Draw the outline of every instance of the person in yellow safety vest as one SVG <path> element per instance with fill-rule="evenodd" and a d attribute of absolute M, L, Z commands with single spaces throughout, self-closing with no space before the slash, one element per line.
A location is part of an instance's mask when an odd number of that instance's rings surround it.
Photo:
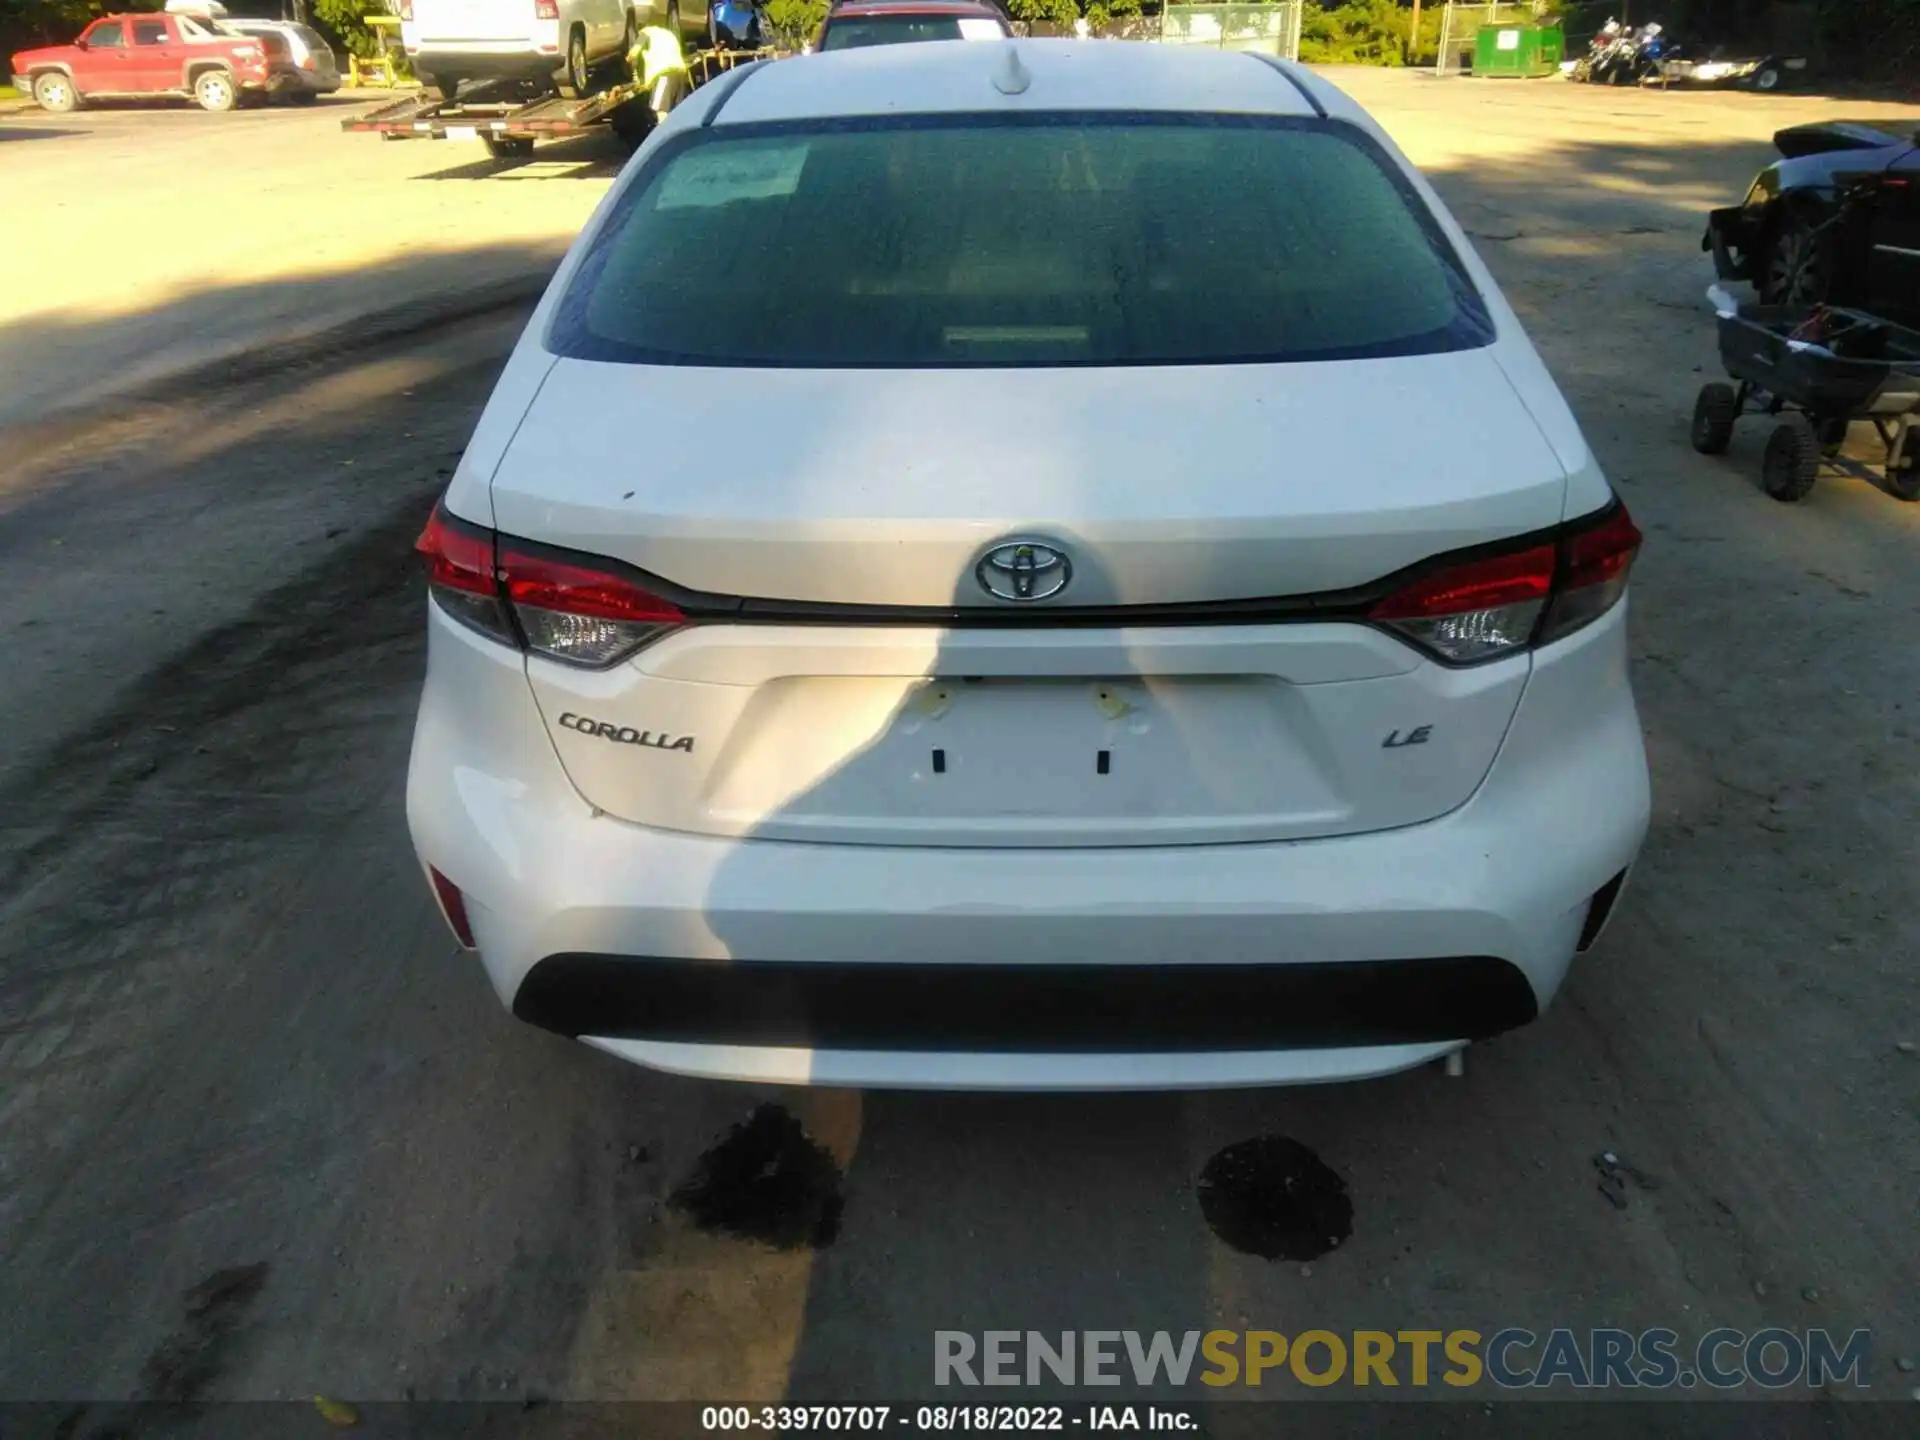
<path fill-rule="evenodd" d="M 651 92 L 651 108 L 663 117 L 687 88 L 688 64 L 678 36 L 671 30 L 656 26 L 649 26 L 641 29 L 628 58 L 634 77 Z"/>

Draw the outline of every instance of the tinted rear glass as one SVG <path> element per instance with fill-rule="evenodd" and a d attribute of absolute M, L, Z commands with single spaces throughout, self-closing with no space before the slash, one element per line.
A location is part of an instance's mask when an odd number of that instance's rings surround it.
<path fill-rule="evenodd" d="M 965 21 L 969 34 L 963 35 L 962 20 L 957 16 L 895 15 L 830 20 L 821 47 L 823 52 L 885 44 L 978 38 L 982 30 L 996 37 L 1004 33 L 993 22 L 982 19 Z"/>
<path fill-rule="evenodd" d="M 1203 122 L 1078 115 L 736 127 L 692 132 L 662 151 L 615 207 L 558 309 L 549 342 L 563 356 L 638 363 L 890 367 L 1174 364 L 1328 359 L 1444 351 L 1486 344 L 1493 334 L 1485 309 L 1425 206 L 1364 134 L 1335 122 L 1224 118 Z"/>

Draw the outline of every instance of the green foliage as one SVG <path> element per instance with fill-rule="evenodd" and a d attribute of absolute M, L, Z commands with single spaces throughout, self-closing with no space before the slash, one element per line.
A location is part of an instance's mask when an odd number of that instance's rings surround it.
<path fill-rule="evenodd" d="M 1338 5 L 1308 5 L 1302 17 L 1300 60 L 1316 64 L 1357 64 L 1395 66 L 1405 63 L 1410 13 L 1393 0 L 1346 0 Z"/>
<path fill-rule="evenodd" d="M 1076 0 L 1009 0 L 1008 13 L 1014 20 L 1026 22 L 1051 22 L 1055 24 L 1069 26 L 1082 16 L 1082 8 Z"/>
<path fill-rule="evenodd" d="M 763 11 L 765 22 L 773 31 L 777 41 L 783 48 L 798 49 L 816 34 L 826 14 L 828 0 L 766 0 Z"/>
<path fill-rule="evenodd" d="M 308 10 L 326 32 L 351 53 L 364 57 L 373 57 L 381 51 L 380 37 L 363 23 L 367 15 L 385 15 L 393 13 L 385 0 L 308 0 Z"/>
<path fill-rule="evenodd" d="M 1142 14 L 1141 0 L 1094 0 L 1085 9 L 1085 17 L 1096 31 L 1104 26 L 1137 18 Z"/>
<path fill-rule="evenodd" d="M 124 3 L 105 4 L 92 0 L 0 0 L 0 56 L 22 46 L 65 42 L 71 39 L 93 19 L 102 14 L 159 9 L 164 0 L 129 0 Z"/>

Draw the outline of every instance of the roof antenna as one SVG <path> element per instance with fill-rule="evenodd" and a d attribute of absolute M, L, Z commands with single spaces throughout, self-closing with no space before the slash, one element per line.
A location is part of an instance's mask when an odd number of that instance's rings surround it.
<path fill-rule="evenodd" d="M 1017 41 L 1010 38 L 1004 48 L 1004 63 L 994 75 L 993 84 L 996 90 L 1005 95 L 1016 95 L 1024 93 L 1029 87 L 1032 77 L 1030 72 L 1021 60 Z"/>

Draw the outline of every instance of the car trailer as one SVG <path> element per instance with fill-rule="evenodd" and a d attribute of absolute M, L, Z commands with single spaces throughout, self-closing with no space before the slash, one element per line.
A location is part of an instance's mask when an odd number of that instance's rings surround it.
<path fill-rule="evenodd" d="M 1776 419 L 1763 455 L 1762 488 L 1771 498 L 1788 503 L 1803 499 L 1817 479 L 1822 462 L 1837 458 L 1853 420 L 1871 421 L 1887 453 L 1882 471 L 1887 490 L 1902 501 L 1920 500 L 1920 334 L 1858 310 L 1818 305 L 1718 308 L 1719 344 L 1723 365 L 1737 385 L 1714 381 L 1703 386 L 1696 400 L 1690 438 L 1696 451 L 1714 456 L 1726 452 L 1737 420 L 1745 414 L 1766 414 Z"/>
<path fill-rule="evenodd" d="M 547 96 L 529 100 L 513 86 L 476 81 L 457 100 L 423 92 L 340 123 L 345 132 L 378 133 L 386 139 L 480 140 L 494 158 L 524 158 L 532 154 L 535 141 L 584 135 L 606 125 L 629 150 L 636 148 L 681 93 L 669 84 L 650 88 L 631 81 L 576 99 Z M 774 56 L 773 49 L 721 49 L 693 51 L 686 56 L 686 85 L 692 89 L 737 66 Z"/>

